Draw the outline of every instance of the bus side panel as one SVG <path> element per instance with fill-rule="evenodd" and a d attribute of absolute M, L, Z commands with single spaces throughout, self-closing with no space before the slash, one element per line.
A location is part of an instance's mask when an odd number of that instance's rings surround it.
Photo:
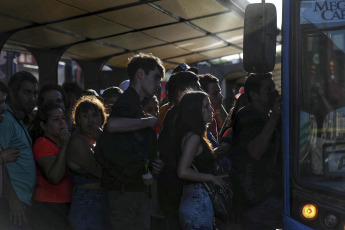
<path fill-rule="evenodd" d="M 297 229 L 304 230 L 312 230 L 312 229 L 306 226 L 295 220 L 284 214 L 283 216 L 284 220 L 283 218 L 284 224 L 284 229 L 287 230 L 293 230 Z"/>

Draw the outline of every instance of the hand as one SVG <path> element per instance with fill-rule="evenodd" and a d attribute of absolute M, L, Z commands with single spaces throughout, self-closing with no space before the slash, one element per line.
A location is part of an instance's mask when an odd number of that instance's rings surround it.
<path fill-rule="evenodd" d="M 20 226 L 26 221 L 25 212 L 26 207 L 25 206 L 18 198 L 14 198 L 9 201 L 10 216 L 9 218 L 10 222 L 16 225 L 18 225 Z"/>
<path fill-rule="evenodd" d="M 103 131 L 102 128 L 101 128 L 97 125 L 91 125 L 87 128 L 89 128 L 88 131 L 92 138 L 93 138 L 96 142 Z"/>
<path fill-rule="evenodd" d="M 281 116 L 282 110 L 282 108 L 281 97 L 277 97 L 275 100 L 274 107 L 273 105 L 271 116 L 273 118 L 279 120 Z"/>
<path fill-rule="evenodd" d="M 0 153 L 1 157 L 2 155 L 3 163 L 8 162 L 16 161 L 19 156 L 20 150 L 19 152 L 18 147 L 9 147 L 11 148 L 3 149 Z"/>
<path fill-rule="evenodd" d="M 66 146 L 68 144 L 71 134 L 69 131 L 65 130 L 64 130 L 60 132 L 59 137 L 61 146 Z"/>
<path fill-rule="evenodd" d="M 211 182 L 216 185 L 220 187 L 222 190 L 226 190 L 226 182 L 222 179 L 228 177 L 228 175 L 215 176 L 213 175 Z"/>
<path fill-rule="evenodd" d="M 149 115 L 146 119 L 148 123 L 148 127 L 150 127 L 154 130 L 155 130 L 158 123 L 158 118 L 150 115 L 150 117 Z"/>
<path fill-rule="evenodd" d="M 164 167 L 164 162 L 160 159 L 158 158 L 152 162 L 151 165 L 152 169 L 151 171 L 153 175 L 158 176 L 160 174 Z"/>

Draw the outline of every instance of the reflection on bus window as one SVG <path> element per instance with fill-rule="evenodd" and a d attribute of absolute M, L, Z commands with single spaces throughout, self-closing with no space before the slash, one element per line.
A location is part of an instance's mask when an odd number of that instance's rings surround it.
<path fill-rule="evenodd" d="M 345 59 L 345 33 L 344 26 L 338 26 L 341 22 L 337 22 L 337 27 L 332 28 L 328 27 L 335 24 L 320 23 L 314 18 L 305 14 L 306 9 L 302 9 L 301 14 L 305 18 L 301 20 L 300 31 L 301 64 L 299 83 L 299 107 L 300 111 L 299 126 L 300 130 L 299 137 L 299 142 L 298 173 L 299 177 L 307 183 L 333 190 L 345 192 L 345 184 L 343 181 L 345 178 L 345 71 L 344 67 Z M 301 6 L 305 6 L 309 5 L 305 1 Z"/>

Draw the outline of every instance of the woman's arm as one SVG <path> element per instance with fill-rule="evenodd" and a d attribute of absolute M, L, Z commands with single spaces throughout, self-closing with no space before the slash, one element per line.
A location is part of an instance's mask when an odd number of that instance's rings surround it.
<path fill-rule="evenodd" d="M 61 147 L 60 147 L 58 155 L 45 156 L 37 160 L 38 165 L 44 174 L 47 180 L 52 184 L 58 184 L 62 179 L 66 172 L 67 150 L 68 143 L 70 138 L 70 133 L 66 130 L 60 133 L 60 141 Z"/>
<path fill-rule="evenodd" d="M 88 142 L 80 134 L 76 134 L 78 135 L 72 136 L 67 149 L 68 157 L 67 159 L 68 163 L 71 163 L 80 167 L 92 174 L 98 177 L 102 177 L 102 167 L 100 166 L 96 160 L 93 155 L 93 151 L 90 147 Z"/>
<path fill-rule="evenodd" d="M 188 138 L 185 143 L 182 147 L 182 154 L 178 165 L 177 172 L 179 178 L 192 181 L 205 182 L 211 182 L 221 187 L 224 183 L 221 176 L 220 177 L 210 174 L 198 172 L 194 170 L 191 166 L 195 156 L 196 156 L 202 152 L 203 148 L 200 136 L 194 134 Z"/>

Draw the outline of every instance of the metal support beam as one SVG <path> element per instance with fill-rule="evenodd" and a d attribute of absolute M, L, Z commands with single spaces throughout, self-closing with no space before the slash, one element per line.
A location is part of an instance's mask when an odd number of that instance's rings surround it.
<path fill-rule="evenodd" d="M 3 47 L 6 42 L 9 38 L 10 37 L 17 31 L 11 31 L 13 32 L 9 32 L 0 34 L 0 49 L 1 51 Z"/>
<path fill-rule="evenodd" d="M 109 60 L 109 56 L 108 58 L 104 58 L 95 60 L 76 60 L 77 62 L 80 66 L 81 67 L 84 80 L 84 89 L 92 89 L 97 90 L 98 94 L 101 86 L 100 81 L 101 77 L 101 73 L 103 65 Z"/>
<path fill-rule="evenodd" d="M 62 47 L 48 50 L 42 50 L 29 47 L 25 48 L 30 51 L 34 56 L 36 60 L 39 67 L 39 83 L 40 87 L 48 83 L 57 83 L 58 81 L 58 63 L 62 55 L 69 46 L 64 46 L 66 47 Z"/>

